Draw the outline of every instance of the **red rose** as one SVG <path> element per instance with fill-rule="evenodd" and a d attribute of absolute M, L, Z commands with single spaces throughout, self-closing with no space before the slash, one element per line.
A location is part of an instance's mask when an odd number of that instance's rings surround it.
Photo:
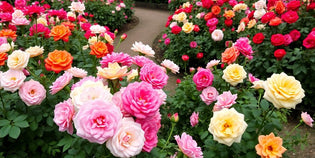
<path fill-rule="evenodd" d="M 291 10 L 296 11 L 299 9 L 300 5 L 300 1 L 292 1 L 288 3 L 287 6 L 287 10 Z"/>
<path fill-rule="evenodd" d="M 273 12 L 268 12 L 261 17 L 261 22 L 263 23 L 267 23 L 272 19 L 276 17 L 276 14 Z"/>
<path fill-rule="evenodd" d="M 180 84 L 181 82 L 180 78 L 179 80 L 178 78 L 176 81 L 177 84 Z"/>
<path fill-rule="evenodd" d="M 195 32 L 199 32 L 200 30 L 200 29 L 198 25 L 194 25 L 194 30 Z"/>
<path fill-rule="evenodd" d="M 315 2 L 313 2 L 307 6 L 307 11 L 310 10 L 311 10 L 315 9 Z"/>
<path fill-rule="evenodd" d="M 275 56 L 277 60 L 281 60 L 286 54 L 286 51 L 283 49 L 278 49 L 274 52 L 274 56 Z"/>
<path fill-rule="evenodd" d="M 260 44 L 264 41 L 265 35 L 264 37 L 263 33 L 259 33 L 255 34 L 253 38 L 253 42 L 256 44 Z"/>
<path fill-rule="evenodd" d="M 231 27 L 233 24 L 233 20 L 231 19 L 226 19 L 224 22 L 227 27 Z"/>
<path fill-rule="evenodd" d="M 294 29 L 296 30 L 293 30 L 289 33 L 293 41 L 296 41 L 300 38 L 301 34 L 298 30 Z"/>
<path fill-rule="evenodd" d="M 303 46 L 307 48 L 308 49 L 314 49 L 315 47 L 315 31 L 312 31 L 303 41 Z"/>
<path fill-rule="evenodd" d="M 197 53 L 196 57 L 198 58 L 196 59 L 200 59 L 203 58 L 203 54 L 204 53 L 200 52 L 198 53 Z"/>
<path fill-rule="evenodd" d="M 184 61 L 188 61 L 189 60 L 189 56 L 187 55 L 182 55 L 182 60 Z"/>
<path fill-rule="evenodd" d="M 212 18 L 214 17 L 212 12 L 207 13 L 204 17 L 204 20 L 207 21 Z"/>
<path fill-rule="evenodd" d="M 202 4 L 202 7 L 208 9 L 212 6 L 213 2 L 212 0 L 201 0 Z"/>
<path fill-rule="evenodd" d="M 165 27 L 168 27 L 170 25 L 170 21 L 167 21 L 165 25 Z"/>
<path fill-rule="evenodd" d="M 296 13 L 298 12 L 293 11 L 289 11 L 285 13 L 281 16 L 281 17 L 284 21 L 290 24 L 295 23 L 299 18 L 298 14 Z"/>
<path fill-rule="evenodd" d="M 172 33 L 175 34 L 179 34 L 181 32 L 182 28 L 176 25 L 177 26 L 173 26 L 171 30 Z"/>
<path fill-rule="evenodd" d="M 284 36 L 281 34 L 273 34 L 271 37 L 271 44 L 275 46 L 279 46 L 284 44 L 285 40 Z"/>
<path fill-rule="evenodd" d="M 254 15 L 255 10 L 252 11 L 247 15 L 249 19 L 252 19 Z"/>

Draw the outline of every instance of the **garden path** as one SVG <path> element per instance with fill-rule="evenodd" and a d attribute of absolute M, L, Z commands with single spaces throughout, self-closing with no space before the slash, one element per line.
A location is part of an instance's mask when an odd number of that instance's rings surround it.
<path fill-rule="evenodd" d="M 141 8 L 137 7 L 135 9 L 134 7 L 135 15 L 135 16 L 139 18 L 139 22 L 137 26 L 132 29 L 128 30 L 125 32 L 119 32 L 119 35 L 123 34 L 121 33 L 126 33 L 127 37 L 125 41 L 121 43 L 121 45 L 114 51 L 117 52 L 123 52 L 133 56 L 137 55 L 137 53 L 133 52 L 131 49 L 132 45 L 136 41 L 140 41 L 145 44 L 152 46 L 154 40 L 161 32 L 164 29 L 166 21 L 169 15 L 168 11 L 145 8 Z M 174 94 L 176 85 L 176 81 L 177 77 L 173 74 L 169 74 L 169 76 L 168 85 L 163 89 L 166 91 L 172 93 L 170 94 Z M 117 45 L 119 41 L 120 37 L 118 36 L 115 41 L 115 45 Z"/>

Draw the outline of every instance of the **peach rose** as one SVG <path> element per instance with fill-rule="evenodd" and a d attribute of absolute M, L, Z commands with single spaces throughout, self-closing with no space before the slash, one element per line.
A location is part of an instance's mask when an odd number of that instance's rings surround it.
<path fill-rule="evenodd" d="M 101 67 L 97 67 L 98 72 L 97 73 L 98 76 L 103 78 L 106 79 L 114 80 L 125 76 L 128 75 L 127 70 L 128 72 L 127 66 L 124 66 L 120 67 L 120 65 L 116 62 L 114 63 L 108 63 L 108 67 L 102 68 Z"/>
<path fill-rule="evenodd" d="M 238 49 L 233 46 L 229 48 L 228 48 L 223 52 L 221 56 L 222 56 L 222 62 L 226 63 L 231 64 L 236 60 L 240 53 Z"/>
<path fill-rule="evenodd" d="M 23 51 L 20 50 L 16 50 L 12 52 L 13 53 L 9 55 L 8 58 L 7 64 L 10 69 L 18 70 L 22 70 L 23 69 L 27 66 L 29 59 L 30 55 L 27 53 Z"/>
<path fill-rule="evenodd" d="M 230 19 L 234 17 L 235 15 L 234 11 L 230 10 L 228 10 L 226 11 L 225 12 L 223 16 L 227 19 Z"/>
<path fill-rule="evenodd" d="M 287 149 L 282 146 L 283 140 L 279 137 L 274 137 L 276 136 L 272 133 L 269 133 L 271 134 L 264 136 L 266 135 L 261 135 L 258 137 L 259 145 L 258 143 L 255 147 L 257 154 L 263 158 L 277 158 L 282 157 L 282 155 L 286 150 Z"/>
<path fill-rule="evenodd" d="M 35 47 L 31 47 L 25 50 L 26 53 L 30 54 L 30 57 L 35 57 L 40 55 L 44 53 L 44 48 L 39 46 L 33 46 Z"/>

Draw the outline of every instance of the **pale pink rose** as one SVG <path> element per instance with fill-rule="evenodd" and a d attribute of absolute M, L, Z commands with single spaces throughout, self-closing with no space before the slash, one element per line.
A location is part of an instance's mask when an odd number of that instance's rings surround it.
<path fill-rule="evenodd" d="M 249 72 L 248 77 L 250 82 L 253 83 L 256 81 L 260 81 L 261 80 L 257 78 L 250 73 Z"/>
<path fill-rule="evenodd" d="M 30 21 L 25 18 L 14 18 L 13 20 L 12 18 L 12 23 L 15 25 L 19 25 L 17 26 L 22 25 L 29 25 L 30 23 Z"/>
<path fill-rule="evenodd" d="M 55 80 L 56 81 L 51 84 L 53 85 L 49 87 L 50 89 L 50 94 L 54 95 L 55 94 L 61 90 L 68 84 L 69 84 L 69 83 L 73 77 L 73 75 L 69 72 L 66 71 L 63 75 L 60 76 Z"/>
<path fill-rule="evenodd" d="M 192 127 L 196 126 L 198 124 L 199 118 L 199 112 L 195 113 L 197 112 L 193 112 L 190 118 L 190 123 Z"/>
<path fill-rule="evenodd" d="M 72 135 L 73 134 L 73 130 L 72 119 L 74 115 L 75 112 L 74 107 L 72 104 L 71 99 L 68 99 L 67 101 L 61 102 L 55 106 L 54 113 L 54 117 L 53 121 L 59 126 L 59 131 L 64 132 L 62 131 L 67 131 L 68 133 Z"/>
<path fill-rule="evenodd" d="M 224 36 L 223 31 L 219 29 L 215 29 L 211 34 L 212 39 L 215 41 L 222 41 Z"/>
<path fill-rule="evenodd" d="M 140 78 L 141 80 L 151 84 L 155 89 L 162 89 L 167 83 L 168 77 L 166 73 L 161 68 L 161 67 L 155 64 L 145 64 L 140 70 Z"/>
<path fill-rule="evenodd" d="M 112 100 L 115 106 L 116 105 L 118 107 L 123 115 L 123 117 L 130 117 L 131 115 L 127 112 L 124 110 L 123 105 L 122 98 L 121 96 L 124 91 L 126 88 L 127 87 L 122 87 L 120 90 L 113 95 Z"/>
<path fill-rule="evenodd" d="M 177 143 L 180 149 L 184 154 L 190 158 L 203 158 L 203 154 L 200 147 L 196 146 L 198 145 L 196 141 L 189 135 L 184 132 L 184 134 L 183 132 L 180 138 L 179 135 L 176 135 L 174 136 Z"/>
<path fill-rule="evenodd" d="M 9 43 L 2 43 L 4 44 L 0 45 L 0 53 L 6 53 L 10 51 L 12 47 L 11 46 Z M 13 42 L 12 41 L 12 43 L 13 43 Z"/>
<path fill-rule="evenodd" d="M 75 67 L 72 67 L 69 69 L 65 71 L 68 72 L 74 76 L 74 77 L 83 78 L 87 76 L 87 71 L 86 71 L 83 69 Z"/>
<path fill-rule="evenodd" d="M 170 158 L 177 158 L 177 152 L 175 152 L 174 155 L 171 155 Z"/>
<path fill-rule="evenodd" d="M 138 65 L 136 66 L 142 67 L 146 64 L 153 64 L 155 63 L 151 60 L 143 56 L 134 56 L 133 59 L 133 64 Z"/>
<path fill-rule="evenodd" d="M 121 9 L 121 7 L 119 6 L 117 6 L 115 7 L 116 11 L 120 11 Z"/>
<path fill-rule="evenodd" d="M 113 13 L 111 14 L 115 14 L 115 11 L 114 10 L 110 11 Z"/>
<path fill-rule="evenodd" d="M 20 88 L 19 89 L 19 95 L 21 99 L 25 104 L 29 106 L 36 105 L 40 105 L 42 101 L 46 98 L 46 91 L 43 85 L 42 85 L 37 81 L 32 80 L 24 82 Z"/>
<path fill-rule="evenodd" d="M 175 74 L 178 73 L 179 73 L 179 69 L 180 69 L 178 65 L 176 65 L 173 61 L 166 59 L 162 61 L 161 65 L 166 68 L 170 70 L 171 70 L 171 72 Z"/>
<path fill-rule="evenodd" d="M 175 26 L 179 26 L 177 24 L 177 22 L 173 22 L 168 26 L 171 28 Z"/>
<path fill-rule="evenodd" d="M 98 34 L 105 33 L 106 30 L 104 26 L 101 26 L 97 24 L 98 25 L 92 25 L 90 28 L 91 33 L 94 34 Z"/>
<path fill-rule="evenodd" d="M 80 80 L 80 81 L 72 85 L 71 90 L 73 90 L 77 87 L 80 87 L 84 82 L 89 81 L 97 82 L 102 80 L 103 79 L 96 77 L 98 78 L 96 78 L 92 76 L 88 76 L 83 78 Z"/>
<path fill-rule="evenodd" d="M 9 91 L 13 93 L 14 92 L 18 89 L 20 88 L 20 87 L 23 83 L 26 78 L 26 77 L 22 71 L 18 70 L 13 70 L 9 69 L 9 70 L 1 74 L 0 82 L 1 87 L 5 89 L 3 90 Z"/>
<path fill-rule="evenodd" d="M 135 42 L 132 46 L 131 50 L 136 51 L 134 52 L 138 52 L 142 54 L 147 56 L 154 57 L 155 53 L 153 49 L 148 45 L 146 45 L 141 42 Z"/>
<path fill-rule="evenodd" d="M 213 81 L 214 77 L 212 73 L 209 69 L 200 68 L 197 73 L 193 76 L 193 80 L 196 85 L 197 90 L 200 91 L 209 86 L 211 86 Z"/>
<path fill-rule="evenodd" d="M 25 16 L 22 10 L 16 9 L 12 14 L 12 19 L 21 18 L 25 18 Z"/>
<path fill-rule="evenodd" d="M 167 38 L 167 34 L 165 34 L 167 33 L 163 34 L 162 38 L 164 39 Z"/>
<path fill-rule="evenodd" d="M 93 100 L 95 101 L 88 102 L 83 106 L 79 109 L 78 113 L 75 115 L 73 119 L 74 125 L 77 131 L 78 136 L 88 140 L 91 142 L 102 144 L 109 139 L 112 138 L 117 131 L 120 123 L 122 119 L 122 115 L 118 107 L 114 106 L 110 103 L 106 101 L 102 100 Z"/>
<path fill-rule="evenodd" d="M 79 14 L 83 14 L 85 9 L 84 3 L 79 2 L 75 2 L 73 1 L 69 7 L 70 8 L 72 12 L 78 12 Z"/>
<path fill-rule="evenodd" d="M 254 53 L 250 44 L 248 43 L 250 43 L 248 38 L 246 37 L 242 37 L 238 39 L 234 45 L 243 55 L 249 59 L 252 59 L 253 57 L 252 53 L 253 54 Z"/>
<path fill-rule="evenodd" d="M 201 1 L 197 1 L 199 2 L 196 2 L 196 5 L 200 7 L 202 6 L 202 2 Z"/>
<path fill-rule="evenodd" d="M 0 37 L 0 45 L 5 44 L 3 43 L 7 43 L 7 38 L 5 37 Z"/>
<path fill-rule="evenodd" d="M 214 60 L 216 59 L 212 60 L 207 64 L 206 68 L 212 70 L 213 68 L 211 67 L 217 66 L 220 62 L 220 60 Z"/>
<path fill-rule="evenodd" d="M 157 91 L 162 102 L 162 104 L 166 104 L 167 94 L 162 90 L 164 89 L 156 89 L 156 91 Z"/>
<path fill-rule="evenodd" d="M 100 62 L 102 68 L 107 67 L 108 67 L 109 62 L 110 63 L 114 63 L 116 62 L 120 64 L 120 66 L 128 66 L 128 67 L 132 65 L 132 57 L 129 55 L 125 53 L 121 52 L 122 53 L 117 53 L 113 52 L 113 53 L 107 55 L 103 57 L 101 61 Z"/>
<path fill-rule="evenodd" d="M 149 152 L 155 147 L 156 147 L 158 142 L 158 138 L 157 134 L 161 126 L 160 122 L 161 120 L 161 115 L 158 111 L 155 116 L 150 119 L 137 119 L 136 122 L 142 125 L 141 126 L 141 127 L 145 133 L 144 135 L 145 139 L 145 142 L 143 148 L 144 151 Z"/>
<path fill-rule="evenodd" d="M 306 113 L 308 112 L 302 112 L 301 115 L 301 117 L 304 123 L 311 127 L 313 127 L 313 124 L 312 124 L 314 121 L 310 115 L 308 114 Z"/>
<path fill-rule="evenodd" d="M 142 150 L 145 141 L 144 132 L 141 128 L 141 124 L 134 122 L 134 121 L 131 117 L 129 118 L 123 118 L 121 122 L 121 126 L 117 129 L 117 131 L 113 137 L 109 139 L 106 143 L 106 146 L 115 157 L 132 157 L 138 155 Z"/>
<path fill-rule="evenodd" d="M 121 3 L 118 5 L 122 8 L 125 8 L 127 6 L 123 3 Z"/>
<path fill-rule="evenodd" d="M 222 94 L 217 97 L 217 101 L 214 106 L 213 109 L 213 111 L 219 111 L 223 109 L 224 108 L 230 108 L 233 104 L 237 103 L 235 101 L 237 98 L 237 94 L 233 94 L 229 91 L 225 91 L 227 92 L 223 92 Z"/>
<path fill-rule="evenodd" d="M 210 105 L 213 102 L 217 100 L 217 96 L 219 95 L 218 90 L 217 92 L 216 88 L 210 86 L 202 90 L 202 94 L 201 92 L 200 96 L 202 100 L 202 101 L 206 103 L 206 105 Z"/>
<path fill-rule="evenodd" d="M 134 116 L 140 119 L 150 118 L 150 117 L 154 116 L 159 109 L 159 108 L 162 103 L 158 93 L 155 89 L 153 89 L 152 85 L 146 82 L 135 82 L 128 85 L 122 94 L 122 99 L 124 110 Z"/>

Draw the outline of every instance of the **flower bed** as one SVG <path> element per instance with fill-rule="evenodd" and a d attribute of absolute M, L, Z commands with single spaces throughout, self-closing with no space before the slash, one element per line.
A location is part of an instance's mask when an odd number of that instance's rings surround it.
<path fill-rule="evenodd" d="M 1 87 L 0 96 L 0 155 L 4 157 L 165 157 L 235 157 L 275 156 L 280 157 L 287 150 L 292 150 L 294 145 L 305 142 L 307 137 L 298 137 L 292 130 L 281 139 L 278 135 L 289 111 L 301 102 L 304 96 L 304 91 L 299 81 L 284 73 L 273 74 L 265 81 L 256 78 L 245 70 L 240 64 L 234 63 L 220 69 L 216 68 L 220 61 L 214 59 L 204 68 L 194 69 L 179 85 L 173 97 L 168 96 L 163 90 L 167 83 L 168 77 L 167 73 L 179 73 L 180 67 L 170 60 L 164 60 L 161 64 L 157 64 L 147 57 L 154 57 L 155 53 L 151 47 L 136 41 L 130 49 L 140 54 L 132 57 L 127 54 L 115 52 L 114 41 L 117 32 L 112 32 L 105 26 L 90 23 L 84 16 L 84 4 L 80 2 L 72 2 L 68 13 L 62 10 L 51 10 L 37 3 L 30 5 L 13 7 L 8 3 L 0 2 L 2 26 L 0 33 L 0 46 L 1 68 L 0 83 Z M 304 122 L 311 127 L 313 120 L 307 113 L 302 113 L 300 125 Z M 128 36 L 123 33 L 117 46 Z"/>
<path fill-rule="evenodd" d="M 306 3 L 298 1 L 286 2 L 266 1 L 258 1 L 249 3 L 245 1 L 238 2 L 233 0 L 227 1 L 218 1 L 205 0 L 192 3 L 187 2 L 183 4 L 171 15 L 167 21 L 163 37 L 160 42 L 161 49 L 164 50 L 164 57 L 172 60 L 180 66 L 187 68 L 181 70 L 188 70 L 188 67 L 192 67 L 205 66 L 210 59 L 222 59 L 223 67 L 236 61 L 247 63 L 245 68 L 260 78 L 265 79 L 273 73 L 285 72 L 290 75 L 294 75 L 302 84 L 306 91 L 306 96 L 304 109 L 311 109 L 311 103 L 315 100 L 309 96 L 313 96 L 314 85 L 311 80 L 314 70 L 312 66 L 315 60 L 313 51 L 314 49 L 314 27 L 310 25 L 315 22 L 314 13 L 315 2 L 311 1 Z"/>

